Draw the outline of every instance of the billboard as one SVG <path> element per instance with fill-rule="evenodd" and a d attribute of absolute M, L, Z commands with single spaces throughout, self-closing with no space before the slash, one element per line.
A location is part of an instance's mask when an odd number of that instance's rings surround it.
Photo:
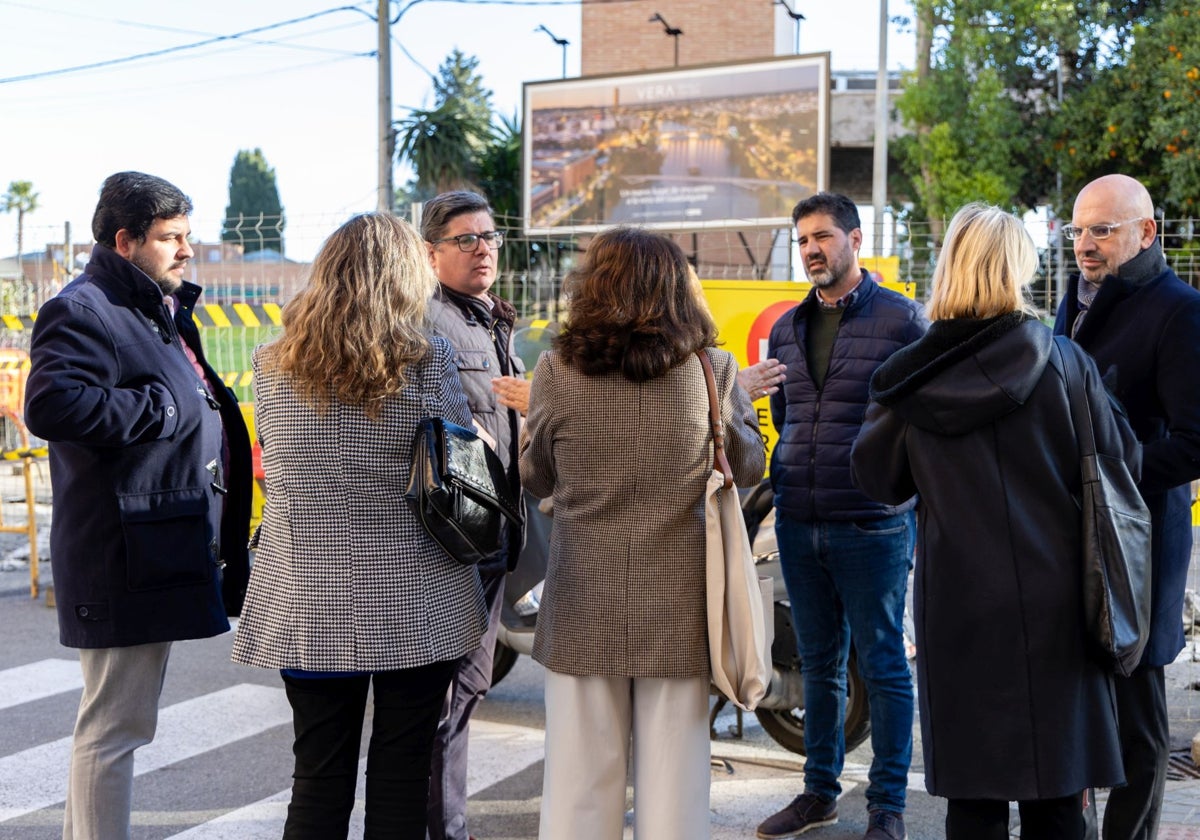
<path fill-rule="evenodd" d="M 533 235 L 595 232 L 613 224 L 633 224 L 661 230 L 780 227 L 798 201 L 828 187 L 829 59 L 828 53 L 742 63 L 524 84 L 523 202 L 526 233 Z"/>

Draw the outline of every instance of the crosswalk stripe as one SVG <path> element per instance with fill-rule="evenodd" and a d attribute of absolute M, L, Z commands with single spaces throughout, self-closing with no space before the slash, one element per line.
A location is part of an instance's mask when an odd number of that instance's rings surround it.
<path fill-rule="evenodd" d="M 82 688 L 83 683 L 81 670 L 78 660 L 47 659 L 0 671 L 0 710 L 58 694 Z"/>
<path fill-rule="evenodd" d="M 156 740 L 135 753 L 135 775 L 145 774 L 257 734 L 291 720 L 291 712 L 284 690 L 249 684 L 240 684 L 178 703 L 160 710 Z M 66 796 L 67 776 L 72 738 L 67 737 L 0 758 L 0 823 L 63 801 Z"/>
<path fill-rule="evenodd" d="M 476 720 L 471 723 L 471 760 L 468 766 L 468 795 L 472 796 L 542 760 L 544 756 L 544 734 L 541 730 Z M 167 840 L 223 840 L 235 836 L 241 840 L 275 840 L 281 835 L 291 791 L 285 790 L 173 836 Z M 362 840 L 363 828 L 366 759 L 359 762 L 359 776 L 356 789 L 357 799 L 351 818 L 348 840 Z"/>

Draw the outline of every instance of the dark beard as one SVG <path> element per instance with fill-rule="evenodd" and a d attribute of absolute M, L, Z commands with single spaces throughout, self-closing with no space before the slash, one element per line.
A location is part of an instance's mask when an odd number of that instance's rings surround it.
<path fill-rule="evenodd" d="M 147 266 L 135 255 L 130 261 L 160 287 L 164 295 L 167 296 L 174 294 L 182 285 L 182 281 L 176 279 L 165 273 L 161 276 L 155 276 L 152 272 L 152 267 Z M 176 263 L 173 263 L 167 270 L 168 272 L 180 266 Z"/>

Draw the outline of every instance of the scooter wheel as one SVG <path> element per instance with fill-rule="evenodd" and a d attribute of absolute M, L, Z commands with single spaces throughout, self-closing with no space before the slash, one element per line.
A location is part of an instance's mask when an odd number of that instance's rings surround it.
<path fill-rule="evenodd" d="M 497 640 L 495 644 L 492 669 L 491 686 L 497 685 L 511 670 L 519 658 L 519 654 L 515 651 Z"/>
<path fill-rule="evenodd" d="M 858 670 L 855 653 L 851 650 L 847 671 L 847 694 L 844 727 L 845 748 L 849 751 L 862 744 L 870 736 L 870 713 L 865 684 Z M 754 714 L 769 736 L 787 750 L 805 756 L 805 709 L 801 706 L 791 709 L 757 709 Z M 772 648 L 773 665 L 779 669 L 800 669 L 801 663 L 796 648 L 790 608 L 786 603 L 776 602 L 775 607 L 775 639 Z"/>

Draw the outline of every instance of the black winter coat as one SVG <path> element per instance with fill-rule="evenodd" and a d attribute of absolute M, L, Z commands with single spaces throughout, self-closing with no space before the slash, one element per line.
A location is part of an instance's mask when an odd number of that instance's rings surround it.
<path fill-rule="evenodd" d="M 1133 429 L 1143 446 L 1142 478 L 1139 488 L 1152 515 L 1152 620 L 1150 637 L 1141 663 L 1159 667 L 1173 661 L 1185 644 L 1182 622 L 1183 600 L 1192 546 L 1190 482 L 1200 477 L 1200 293 L 1183 283 L 1167 266 L 1157 242 L 1120 267 L 1117 275 L 1106 277 L 1074 340 L 1094 358 L 1108 385 L 1127 412 Z M 1077 296 L 1072 292 L 1060 305 L 1054 332 L 1067 335 L 1079 312 Z"/>
<path fill-rule="evenodd" d="M 863 495 L 850 479 L 849 452 L 864 417 L 869 398 L 868 385 L 873 372 L 891 354 L 921 337 L 929 327 L 920 304 L 876 284 L 865 270 L 854 298 L 846 307 L 836 335 L 823 388 L 818 389 L 809 371 L 806 340 L 808 311 L 818 304 L 815 287 L 798 306 L 782 315 L 770 331 L 768 355 L 788 365 L 786 382 L 770 400 L 771 418 L 780 436 L 771 454 L 770 477 L 778 512 L 798 521 L 831 520 L 874 520 L 908 511 L 913 507 L 912 499 L 884 505 Z"/>
<path fill-rule="evenodd" d="M 1088 653 L 1082 610 L 1079 493 L 1080 464 L 1064 380 L 1049 327 L 1019 312 L 989 320 L 960 319 L 934 322 L 925 338 L 893 356 L 872 378 L 872 403 L 851 455 L 855 479 L 866 494 L 890 504 L 920 493 L 914 591 L 918 692 L 927 789 L 933 794 L 953 798 L 1023 800 L 1068 796 L 1088 787 L 1108 787 L 1124 781 L 1111 674 Z M 1139 448 L 1127 423 L 1113 409 L 1092 361 L 1069 344 L 1085 369 L 1098 451 L 1124 458 L 1137 476 Z"/>
<path fill-rule="evenodd" d="M 213 636 L 229 629 L 222 593 L 221 517 L 247 515 L 249 506 L 237 493 L 249 491 L 248 445 L 236 439 L 246 434 L 231 393 L 210 394 L 181 347 L 181 336 L 156 283 L 108 247 L 96 245 L 85 273 L 41 308 L 33 331 L 30 374 L 26 391 L 26 424 L 34 434 L 49 441 L 54 501 L 51 548 L 61 642 L 69 647 L 100 648 Z M 246 520 L 228 529 L 241 537 L 225 555 L 244 564 Z M 234 424 L 229 430 L 232 476 L 223 470 L 222 413 Z M 200 287 L 185 283 L 180 318 L 194 303 Z M 245 583 L 232 580 L 231 594 L 238 599 Z M 217 488 L 239 488 L 227 499 Z"/>

